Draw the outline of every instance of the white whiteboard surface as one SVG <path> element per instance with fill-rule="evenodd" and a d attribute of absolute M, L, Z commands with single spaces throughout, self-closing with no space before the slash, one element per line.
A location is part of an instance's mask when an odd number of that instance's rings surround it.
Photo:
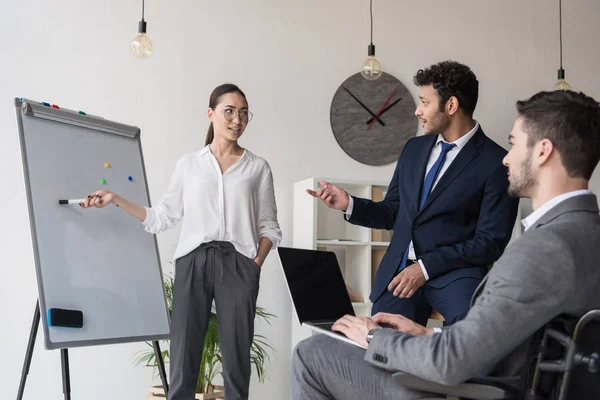
<path fill-rule="evenodd" d="M 166 339 L 169 335 L 169 317 L 164 294 L 162 271 L 155 236 L 145 231 L 142 224 L 123 210 L 111 204 L 103 209 L 84 209 L 77 205 L 59 205 L 58 200 L 80 198 L 99 189 L 111 190 L 141 205 L 150 206 L 138 128 L 95 117 L 79 115 L 72 111 L 50 109 L 36 102 L 16 99 L 17 113 L 36 273 L 45 348 L 52 349 L 140 341 Z M 48 327 L 47 312 L 49 308 L 63 308 L 83 311 L 84 328 Z"/>

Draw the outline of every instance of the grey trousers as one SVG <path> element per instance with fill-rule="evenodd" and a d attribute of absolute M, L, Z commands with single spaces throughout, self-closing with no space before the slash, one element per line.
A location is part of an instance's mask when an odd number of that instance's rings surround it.
<path fill-rule="evenodd" d="M 190 253 L 176 261 L 176 269 L 171 320 L 170 351 L 170 373 L 171 383 L 168 400 L 194 400 L 204 341 L 206 333 L 213 299 L 214 297 L 219 330 L 219 338 L 226 400 L 247 400 L 251 373 L 250 350 L 254 334 L 254 321 L 259 284 L 260 268 L 254 261 L 237 252 L 230 242 L 210 242 L 202 245 Z"/>
<path fill-rule="evenodd" d="M 315 335 L 297 344 L 293 354 L 291 372 L 291 383 L 290 387 L 292 400 L 323 400 L 327 399 L 346 400 L 392 400 L 396 399 L 406 400 L 431 398 L 430 394 L 405 388 L 393 382 L 391 372 L 375 367 L 364 360 L 365 350 L 339 340 L 334 339 L 325 335 Z"/>

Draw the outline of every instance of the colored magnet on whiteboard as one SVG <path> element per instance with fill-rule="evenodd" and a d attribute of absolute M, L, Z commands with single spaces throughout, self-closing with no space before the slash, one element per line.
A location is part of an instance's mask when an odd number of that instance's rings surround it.
<path fill-rule="evenodd" d="M 130 182 L 134 180 L 133 179 L 132 176 L 129 176 L 128 179 Z"/>
<path fill-rule="evenodd" d="M 85 115 L 87 114 L 83 111 L 78 111 L 78 114 L 86 116 Z"/>
<path fill-rule="evenodd" d="M 60 108 L 58 105 L 53 104 L 52 103 L 51 108 L 57 109 L 61 109 Z"/>
<path fill-rule="evenodd" d="M 50 104 L 46 102 L 42 102 L 42 105 L 49 107 L 50 107 Z"/>
<path fill-rule="evenodd" d="M 100 182 L 102 183 L 100 184 L 106 184 L 106 181 L 103 177 Z"/>
<path fill-rule="evenodd" d="M 110 164 L 111 163 L 105 162 L 104 166 L 106 167 L 104 168 L 110 168 Z"/>

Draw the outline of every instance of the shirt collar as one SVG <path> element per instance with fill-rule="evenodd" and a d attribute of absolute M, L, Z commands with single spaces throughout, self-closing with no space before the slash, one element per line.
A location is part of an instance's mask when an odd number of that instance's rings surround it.
<path fill-rule="evenodd" d="M 578 190 L 565 193 L 555 197 L 545 203 L 530 214 L 530 215 L 521 221 L 525 231 L 531 228 L 540 218 L 557 205 L 562 202 L 570 198 L 581 195 L 592 194 L 590 190 L 584 189 L 586 190 Z"/>
<path fill-rule="evenodd" d="M 203 156 L 209 153 L 209 145 L 207 145 L 199 151 L 199 155 L 202 156 Z"/>
<path fill-rule="evenodd" d="M 207 145 L 198 152 L 199 156 L 204 156 L 208 154 L 212 154 L 210 151 L 210 145 Z M 248 150 L 249 149 L 244 149 L 244 151 L 242 155 L 242 157 L 246 156 L 248 158 L 253 161 L 255 159 L 255 155 Z"/>
<path fill-rule="evenodd" d="M 477 121 L 474 127 L 474 128 L 460 138 L 451 143 L 455 144 L 457 149 L 460 150 L 464 147 L 469 140 L 473 137 L 480 127 L 478 122 Z M 436 143 L 436 147 L 439 142 L 443 142 L 450 143 L 446 141 L 445 141 L 442 135 L 440 134 L 439 133 Z"/>

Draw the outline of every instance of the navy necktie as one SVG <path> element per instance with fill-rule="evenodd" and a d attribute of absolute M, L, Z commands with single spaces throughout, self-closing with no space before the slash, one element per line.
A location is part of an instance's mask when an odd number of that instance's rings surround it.
<path fill-rule="evenodd" d="M 442 149 L 438 158 L 431 168 L 427 174 L 422 188 L 420 205 L 419 209 L 422 209 L 423 205 L 424 205 L 436 179 L 445 161 L 446 156 L 449 151 L 457 145 L 452 143 L 440 142 L 442 146 Z"/>
<path fill-rule="evenodd" d="M 456 146 L 454 143 L 438 142 L 442 145 L 442 149 L 438 158 L 429 171 L 426 176 L 421 193 L 420 200 L 420 204 L 419 209 L 421 209 L 424 205 L 436 179 L 445 161 L 447 153 Z M 403 258 L 398 269 L 398 272 L 402 271 L 406 266 L 409 251 L 412 238 L 411 238 L 404 253 Z"/>

